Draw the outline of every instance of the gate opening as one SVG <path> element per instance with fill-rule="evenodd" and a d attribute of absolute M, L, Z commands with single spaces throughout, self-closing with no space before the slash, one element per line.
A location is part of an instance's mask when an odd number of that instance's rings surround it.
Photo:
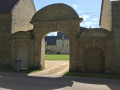
<path fill-rule="evenodd" d="M 68 71 L 69 69 L 69 54 L 70 52 L 69 47 L 70 49 L 69 40 L 68 38 L 64 33 L 60 32 L 52 32 L 50 33 L 45 36 L 44 35 L 45 45 L 45 70 L 49 71 L 45 73 L 48 74 L 48 73 L 50 74 L 61 75 Z"/>

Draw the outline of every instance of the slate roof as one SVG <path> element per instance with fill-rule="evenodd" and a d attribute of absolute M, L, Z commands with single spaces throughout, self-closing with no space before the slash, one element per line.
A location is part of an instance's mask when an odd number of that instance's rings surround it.
<path fill-rule="evenodd" d="M 56 38 L 57 40 L 56 36 L 46 36 L 45 39 L 45 43 L 47 40 L 47 45 L 56 45 Z"/>
<path fill-rule="evenodd" d="M 10 13 L 12 8 L 14 7 L 14 5 L 20 0 L 0 0 L 0 13 Z"/>
<path fill-rule="evenodd" d="M 45 36 L 45 43 L 47 40 L 47 45 L 56 45 L 56 40 L 58 39 L 62 39 L 63 34 L 64 35 L 64 39 L 68 39 L 68 37 L 63 33 L 59 32 L 58 31 L 57 36 Z"/>
<path fill-rule="evenodd" d="M 57 39 L 62 39 L 62 38 L 64 34 L 64 39 L 68 39 L 68 38 L 64 33 L 60 32 L 58 32 L 57 35 Z"/>

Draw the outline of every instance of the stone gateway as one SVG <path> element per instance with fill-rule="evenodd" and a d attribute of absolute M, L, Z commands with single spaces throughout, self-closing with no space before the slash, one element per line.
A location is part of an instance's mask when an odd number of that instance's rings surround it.
<path fill-rule="evenodd" d="M 44 36 L 49 33 L 52 32 L 61 32 L 67 35 L 69 39 L 70 43 L 70 65 L 69 70 L 72 71 L 82 72 L 103 73 L 115 73 L 119 74 L 120 72 L 120 61 L 119 57 L 120 55 L 118 56 L 119 52 L 116 51 L 115 54 L 113 51 L 116 45 L 116 48 L 118 44 L 112 43 L 115 42 L 120 42 L 116 40 L 118 39 L 113 39 L 113 37 L 114 36 L 110 30 L 105 29 L 101 28 L 88 28 L 80 27 L 80 23 L 84 20 L 83 19 L 79 17 L 75 10 L 69 6 L 65 4 L 53 4 L 45 7 L 35 13 L 35 10 L 34 5 L 32 0 L 22 0 L 18 0 L 11 12 L 10 10 L 9 12 L 8 10 L 9 14 L 5 14 L 5 12 L 2 13 L 0 19 L 0 39 L 1 41 L 0 46 L 1 44 L 0 51 L 0 67 L 13 67 L 14 61 L 14 60 L 21 59 L 22 61 L 22 68 L 31 68 L 44 69 L 45 67 L 45 62 L 44 58 L 45 54 L 45 47 Z M 112 31 L 114 31 L 120 27 L 115 27 Z M 24 5 L 26 10 L 23 14 L 24 9 L 22 5 Z M 17 11 L 21 12 L 20 16 Z M 26 3 L 29 5 L 25 5 Z M 6 22 L 6 24 L 4 23 L 2 22 Z M 114 38 L 120 37 L 118 36 Z M 20 5 L 21 7 L 18 6 Z M 11 19 L 12 16 L 12 21 Z M 120 49 L 119 47 L 118 50 Z"/>

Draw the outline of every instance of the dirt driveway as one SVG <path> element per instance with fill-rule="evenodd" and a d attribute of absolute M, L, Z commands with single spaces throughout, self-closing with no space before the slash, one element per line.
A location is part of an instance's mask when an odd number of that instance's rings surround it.
<path fill-rule="evenodd" d="M 35 76 L 44 76 L 48 77 L 53 76 L 60 76 L 65 75 L 63 74 L 69 70 L 69 61 L 65 60 L 46 60 L 45 63 L 45 69 L 43 71 L 31 73 L 28 75 L 32 76 L 30 75 Z"/>

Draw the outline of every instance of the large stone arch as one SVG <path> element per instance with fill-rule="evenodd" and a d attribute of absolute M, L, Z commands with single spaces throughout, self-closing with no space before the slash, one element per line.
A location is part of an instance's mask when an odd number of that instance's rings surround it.
<path fill-rule="evenodd" d="M 72 71 L 76 70 L 77 66 L 77 37 L 80 31 L 80 22 L 82 22 L 82 20 L 75 11 L 74 9 L 67 5 L 63 4 L 54 4 L 43 8 L 36 13 L 33 17 L 31 21 L 31 22 L 34 26 L 34 29 L 33 29 L 35 37 L 35 61 L 36 61 L 35 63 L 36 67 L 41 68 L 43 69 L 44 67 L 44 50 L 43 46 L 44 48 L 43 37 L 48 33 L 58 31 L 65 33 L 69 38 L 70 42 L 70 70 Z"/>

